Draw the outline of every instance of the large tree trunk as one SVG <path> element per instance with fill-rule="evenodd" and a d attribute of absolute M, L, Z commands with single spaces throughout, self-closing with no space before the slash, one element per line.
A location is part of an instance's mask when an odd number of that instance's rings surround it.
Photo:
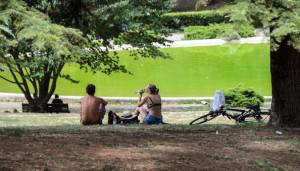
<path fill-rule="evenodd" d="M 271 52 L 271 64 L 272 86 L 272 102 L 271 117 L 270 124 L 276 126 L 300 127 L 300 53 L 292 47 L 288 45 L 287 41 L 283 41 L 277 51 Z"/>
<path fill-rule="evenodd" d="M 44 78 L 39 84 L 39 93 L 35 95 L 33 95 L 33 100 L 30 101 L 27 99 L 29 103 L 30 107 L 30 111 L 35 113 L 36 112 L 40 113 L 44 113 L 48 111 L 48 110 L 47 106 L 48 102 L 53 94 L 54 91 L 56 86 L 54 85 L 52 85 L 53 88 L 49 91 L 48 92 L 50 81 L 50 76 L 48 81 L 47 79 L 45 82 Z M 52 80 L 54 81 L 54 84 L 56 84 L 56 80 Z M 56 77 L 55 79 L 57 79 Z"/>
<path fill-rule="evenodd" d="M 30 107 L 30 112 L 37 113 L 46 113 L 47 111 L 47 103 L 40 101 L 37 100 L 33 103 L 29 103 Z"/>

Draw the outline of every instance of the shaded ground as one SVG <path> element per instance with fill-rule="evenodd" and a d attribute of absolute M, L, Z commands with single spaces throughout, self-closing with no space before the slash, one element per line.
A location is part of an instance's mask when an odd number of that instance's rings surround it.
<path fill-rule="evenodd" d="M 163 116 L 173 124 L 156 126 L 136 125 L 122 126 L 118 125 L 110 126 L 81 126 L 79 122 L 79 114 L 46 114 L 0 113 L 0 170 L 116 170 L 271 170 L 275 171 L 286 170 L 300 170 L 300 129 L 280 129 L 282 134 L 276 134 L 277 129 L 266 127 L 264 122 L 249 122 L 245 124 L 238 124 L 221 117 L 201 126 L 187 126 L 188 122 L 200 114 L 191 112 L 175 113 L 169 112 Z"/>
<path fill-rule="evenodd" d="M 283 135 L 277 135 L 273 129 L 260 126 L 257 127 L 239 126 L 192 127 L 179 125 L 153 127 L 132 125 L 134 126 L 103 126 L 99 128 L 98 126 L 88 127 L 51 127 L 40 128 L 36 127 L 12 128 L 2 128 L 0 132 L 0 170 L 295 170 L 299 170 L 300 166 L 300 130 L 281 130 Z"/>

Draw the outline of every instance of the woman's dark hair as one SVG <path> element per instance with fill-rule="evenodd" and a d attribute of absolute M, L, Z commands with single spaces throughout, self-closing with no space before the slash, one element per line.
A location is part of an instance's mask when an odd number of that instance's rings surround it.
<path fill-rule="evenodd" d="M 55 98 L 59 98 L 59 95 L 57 94 L 55 94 Z"/>
<path fill-rule="evenodd" d="M 86 88 L 86 90 L 87 94 L 92 95 L 96 94 L 95 93 L 95 89 L 96 89 L 95 85 L 91 84 L 88 84 Z"/>

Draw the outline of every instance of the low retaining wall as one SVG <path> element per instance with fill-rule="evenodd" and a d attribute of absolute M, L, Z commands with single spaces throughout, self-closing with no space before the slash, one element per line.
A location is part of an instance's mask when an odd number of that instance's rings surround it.
<path fill-rule="evenodd" d="M 184 104 L 189 103 L 201 103 L 210 102 L 212 99 L 212 97 L 162 97 L 162 101 L 166 103 L 180 103 Z M 23 94 L 9 93 L 0 93 L 0 101 L 7 102 L 26 102 L 26 100 Z M 136 103 L 138 99 L 138 97 L 102 97 L 109 102 L 114 103 Z M 80 99 L 83 96 L 60 96 L 62 100 L 66 101 L 64 102 L 75 103 L 79 103 Z M 272 98 L 271 96 L 264 96 L 266 102 L 270 102 Z"/>

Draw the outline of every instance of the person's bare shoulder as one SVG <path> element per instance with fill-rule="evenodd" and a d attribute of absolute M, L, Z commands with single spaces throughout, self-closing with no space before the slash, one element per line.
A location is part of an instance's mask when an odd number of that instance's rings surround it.
<path fill-rule="evenodd" d="M 98 101 L 102 101 L 104 99 L 100 97 L 96 97 L 97 102 Z"/>
<path fill-rule="evenodd" d="M 80 98 L 80 102 L 83 103 L 81 102 L 86 102 L 88 98 L 88 96 L 84 96 Z"/>

